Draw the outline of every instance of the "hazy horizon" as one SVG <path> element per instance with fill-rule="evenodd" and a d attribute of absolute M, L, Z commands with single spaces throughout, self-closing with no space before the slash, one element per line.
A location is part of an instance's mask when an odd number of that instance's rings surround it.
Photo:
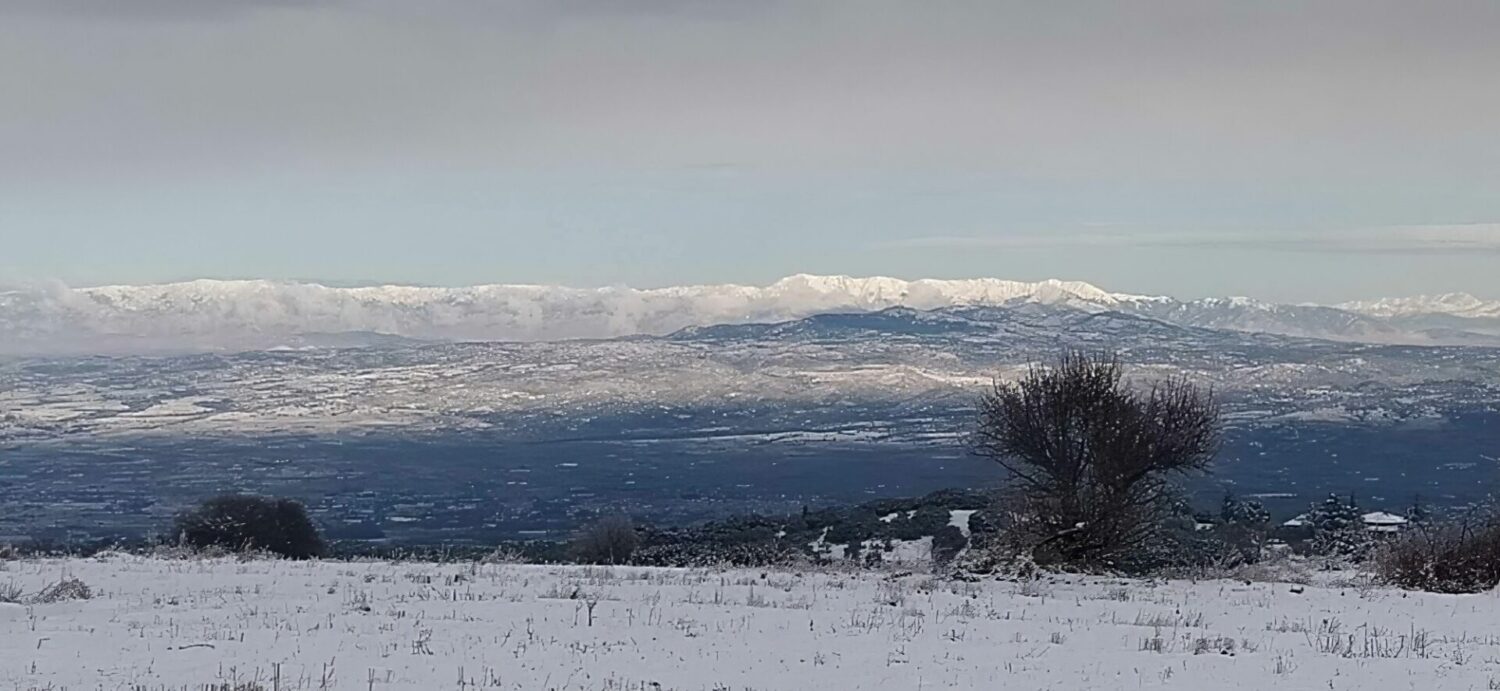
<path fill-rule="evenodd" d="M 1244 298 L 1272 302 L 1250 294 L 1226 294 L 1216 295 L 1138 291 L 1073 277 L 1049 277 L 1032 280 L 1024 280 L 998 276 L 958 276 L 947 278 L 920 276 L 911 277 L 883 275 L 814 274 L 799 272 L 760 282 L 733 282 L 729 281 L 640 285 L 619 282 L 593 285 L 538 282 L 424 283 L 363 279 L 333 280 L 303 277 L 269 278 L 250 276 L 191 276 L 153 281 L 106 283 L 69 283 L 55 279 L 6 282 L 0 282 L 0 291 L 45 291 L 50 289 L 89 290 L 120 287 L 137 288 L 190 284 L 197 282 L 234 283 L 267 282 L 275 284 L 318 286 L 335 289 L 391 288 L 426 288 L 444 290 L 490 287 L 534 287 L 565 290 L 601 290 L 652 291 L 677 288 L 720 287 L 766 288 L 783 281 L 802 277 L 848 279 L 857 281 L 887 279 L 908 282 L 930 281 L 943 282 L 986 281 L 991 280 L 1033 284 L 1051 282 L 1087 284 L 1111 294 L 1145 297 L 1165 297 L 1183 301 L 1219 298 Z M 1465 291 L 1367 295 L 1334 301 L 1293 300 L 1281 304 L 1336 306 L 1342 304 L 1393 298 L 1434 298 L 1452 295 L 1465 295 L 1487 302 L 1500 302 L 1500 296 Z"/>

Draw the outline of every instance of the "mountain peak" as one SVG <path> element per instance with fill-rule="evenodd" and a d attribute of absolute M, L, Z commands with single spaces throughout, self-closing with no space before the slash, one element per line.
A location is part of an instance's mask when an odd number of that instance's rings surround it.
<path fill-rule="evenodd" d="M 1152 299 L 1144 296 L 1111 293 L 1087 282 L 1052 279 L 1033 282 L 1025 282 L 993 278 L 908 280 L 879 276 L 861 278 L 842 275 L 795 274 L 775 282 L 768 289 L 784 293 L 802 290 L 828 294 L 843 294 L 860 300 L 881 301 L 920 307 L 933 307 L 954 304 L 998 304 L 1019 300 L 1055 303 L 1078 301 L 1110 305 L 1125 301 Z"/>
<path fill-rule="evenodd" d="M 1385 317 L 1396 317 L 1423 314 L 1436 314 L 1475 318 L 1500 317 L 1500 300 L 1487 301 L 1465 292 L 1456 292 L 1433 295 L 1424 295 L 1401 298 L 1388 298 L 1342 303 L 1339 308 L 1370 315 Z"/>

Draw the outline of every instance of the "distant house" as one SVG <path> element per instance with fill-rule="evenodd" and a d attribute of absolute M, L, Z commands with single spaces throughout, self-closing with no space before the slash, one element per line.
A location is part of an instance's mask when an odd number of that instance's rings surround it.
<path fill-rule="evenodd" d="M 1313 531 L 1312 523 L 1307 513 L 1288 520 L 1276 526 L 1270 531 L 1270 537 L 1285 543 L 1299 543 L 1311 539 Z"/>
<path fill-rule="evenodd" d="M 1409 522 L 1407 518 L 1399 515 L 1383 512 L 1372 512 L 1361 515 L 1362 521 L 1367 531 L 1377 533 L 1398 533 L 1404 529 Z"/>
<path fill-rule="evenodd" d="M 1392 535 L 1402 532 L 1409 525 L 1409 520 L 1401 515 L 1378 511 L 1360 515 L 1361 522 L 1367 532 L 1382 535 Z M 1274 538 L 1293 543 L 1311 538 L 1315 529 L 1311 516 L 1304 513 L 1281 523 L 1271 534 Z"/>

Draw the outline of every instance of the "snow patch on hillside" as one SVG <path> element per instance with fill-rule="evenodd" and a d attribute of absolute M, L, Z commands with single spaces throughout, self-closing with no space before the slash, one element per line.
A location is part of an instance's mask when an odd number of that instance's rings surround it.
<path fill-rule="evenodd" d="M 970 524 L 972 517 L 976 512 L 975 510 L 950 510 L 950 517 L 948 525 L 958 528 L 965 538 L 969 538 L 971 534 Z"/>

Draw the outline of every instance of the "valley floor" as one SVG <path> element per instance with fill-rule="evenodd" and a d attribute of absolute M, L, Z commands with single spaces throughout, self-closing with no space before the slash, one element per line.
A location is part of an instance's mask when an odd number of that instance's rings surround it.
<path fill-rule="evenodd" d="M 210 685 L 252 689 L 465 689 L 669 691 L 824 689 L 1423 689 L 1500 689 L 1500 595 L 1442 596 L 1351 585 L 1295 586 L 1285 583 L 1146 581 L 1067 577 L 973 583 L 880 572 L 800 572 L 366 562 L 311 562 L 155 559 L 115 554 L 91 559 L 0 561 L 0 592 L 17 585 L 26 599 L 63 578 L 78 578 L 91 587 L 93 598 L 42 604 L 0 604 L 0 689 L 201 689 Z"/>

